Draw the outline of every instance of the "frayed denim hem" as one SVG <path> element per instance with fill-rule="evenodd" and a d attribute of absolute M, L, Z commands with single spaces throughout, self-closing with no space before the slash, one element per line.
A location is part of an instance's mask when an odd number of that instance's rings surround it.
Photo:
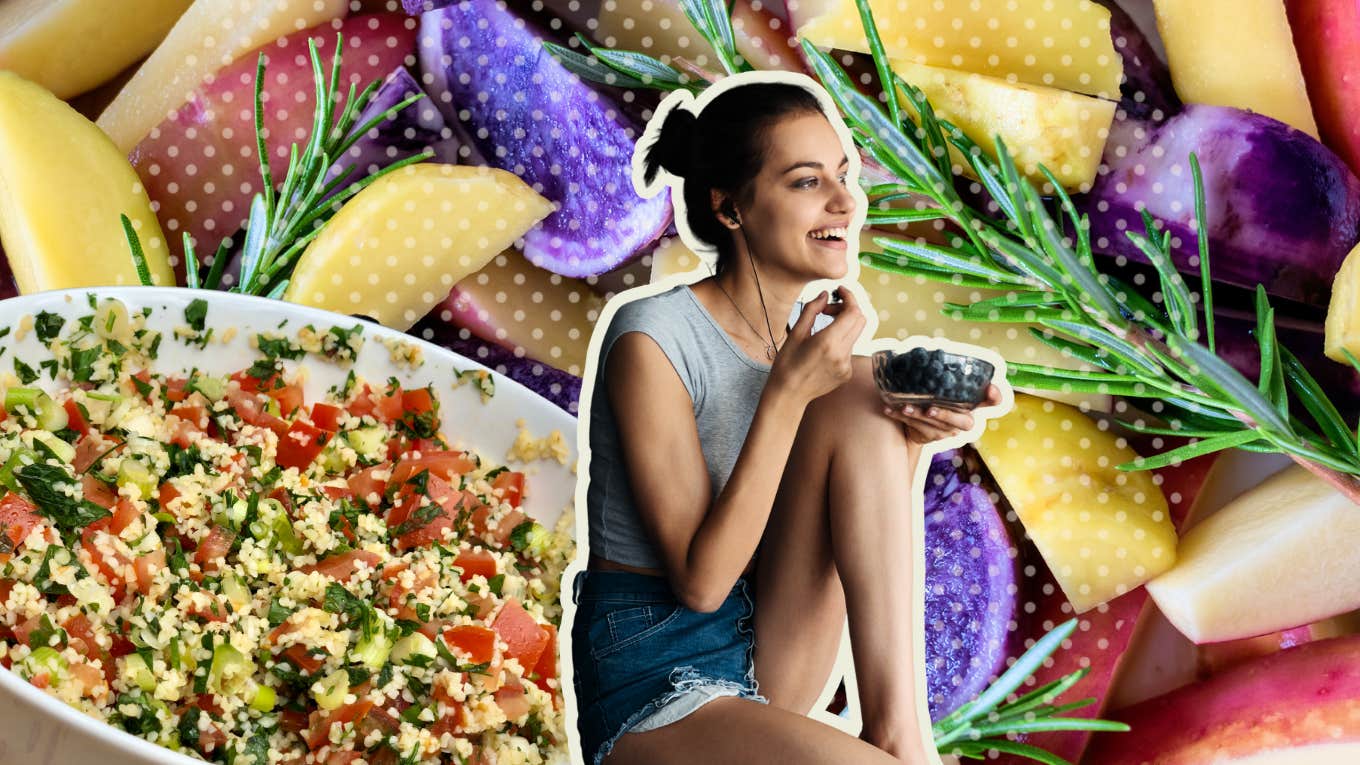
<path fill-rule="evenodd" d="M 591 765 L 601 765 L 620 737 L 629 732 L 641 722 L 687 694 L 706 689 L 714 689 L 715 693 L 692 712 L 713 700 L 724 697 L 737 697 L 765 704 L 769 703 L 768 699 L 759 693 L 754 677 L 753 668 L 747 675 L 748 683 L 743 685 L 734 681 L 712 677 L 689 665 L 673 669 L 668 679 L 673 689 L 653 700 L 628 718 L 619 730 L 602 743 Z"/>

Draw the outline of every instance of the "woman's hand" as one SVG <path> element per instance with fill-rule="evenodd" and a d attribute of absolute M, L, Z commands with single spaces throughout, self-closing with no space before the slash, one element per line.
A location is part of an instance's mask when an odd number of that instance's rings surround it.
<path fill-rule="evenodd" d="M 779 352 L 771 372 L 771 383 L 782 387 L 806 403 L 834 390 L 852 377 L 852 347 L 866 324 L 866 320 L 851 290 L 837 290 L 845 302 L 829 306 L 829 294 L 825 291 L 806 305 Z M 823 313 L 836 316 L 835 321 L 814 335 L 812 329 L 816 317 Z"/>
<path fill-rule="evenodd" d="M 884 414 L 905 424 L 908 440 L 919 445 L 923 445 L 934 441 L 946 439 L 973 428 L 975 420 L 970 412 L 959 412 L 940 407 L 931 407 L 923 411 L 912 405 L 906 405 L 898 409 L 884 406 Z M 1000 403 L 1001 397 L 1000 391 L 994 383 L 988 386 L 987 398 L 979 405 L 980 407 L 993 406 Z"/>

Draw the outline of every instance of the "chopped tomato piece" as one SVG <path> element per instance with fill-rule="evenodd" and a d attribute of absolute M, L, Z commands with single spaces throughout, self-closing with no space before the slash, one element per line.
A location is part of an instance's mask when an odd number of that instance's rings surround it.
<path fill-rule="evenodd" d="M 356 391 L 353 397 L 345 406 L 346 410 L 352 415 L 358 417 L 362 417 L 366 415 L 373 415 L 374 409 L 373 392 L 370 384 L 364 383 L 362 387 Z"/>
<path fill-rule="evenodd" d="M 524 473 L 515 471 L 506 471 L 497 475 L 493 480 L 492 484 L 493 490 L 498 491 L 503 501 L 508 502 L 512 507 L 519 508 L 522 501 L 525 477 Z"/>
<path fill-rule="evenodd" d="M 461 569 L 460 579 L 464 582 L 471 580 L 474 576 L 482 575 L 488 579 L 496 575 L 496 559 L 492 553 L 482 548 L 461 550 L 454 562 L 455 566 Z"/>
<path fill-rule="evenodd" d="M 208 412 L 205 407 L 197 405 L 181 405 L 170 410 L 169 414 L 174 416 L 198 432 L 206 432 L 209 422 Z"/>
<path fill-rule="evenodd" d="M 343 581 L 349 579 L 358 569 L 360 561 L 372 569 L 376 568 L 381 559 L 378 555 L 367 551 L 355 550 L 328 557 L 316 563 L 298 568 L 301 573 L 319 572 L 330 578 Z"/>
<path fill-rule="evenodd" d="M 198 751 L 205 755 L 209 755 L 223 746 L 227 740 L 227 736 L 216 723 L 210 723 L 206 730 L 200 729 L 198 741 Z"/>
<path fill-rule="evenodd" d="M 511 535 L 516 527 L 527 520 L 527 516 L 519 510 L 513 510 L 505 515 L 499 522 L 494 523 L 489 519 L 494 509 L 484 505 L 480 505 L 475 509 L 470 518 L 470 531 L 479 538 L 489 539 L 495 546 L 503 548 L 509 546 Z"/>
<path fill-rule="evenodd" d="M 205 593 L 210 601 L 207 605 L 193 604 L 186 610 L 189 615 L 201 619 L 205 622 L 223 622 L 227 620 L 229 613 L 229 607 L 214 593 Z"/>
<path fill-rule="evenodd" d="M 0 549 L 4 554 L 0 556 L 0 562 L 7 560 L 12 552 L 17 550 L 35 527 L 42 523 L 42 518 L 38 513 L 35 505 L 19 494 L 7 493 L 0 499 Z"/>
<path fill-rule="evenodd" d="M 426 495 L 433 505 L 422 506 L 422 496 L 408 489 L 403 491 L 403 497 L 388 515 L 387 521 L 389 526 L 397 536 L 395 545 L 398 551 L 428 546 L 443 539 L 445 530 L 453 528 L 458 524 L 460 515 L 479 505 L 476 496 L 470 492 L 456 490 L 451 485 L 433 475 L 428 478 Z"/>
<path fill-rule="evenodd" d="M 101 537 L 101 532 L 106 533 L 113 519 L 105 517 L 87 526 L 81 534 L 81 546 L 87 552 L 96 568 L 102 573 L 113 590 L 119 590 L 127 580 L 125 572 L 130 562 L 121 552 L 116 549 L 112 539 Z"/>
<path fill-rule="evenodd" d="M 529 713 L 530 703 L 526 697 L 523 687 L 517 683 L 511 683 L 498 689 L 494 695 L 495 701 L 504 713 L 509 721 L 514 721 Z"/>
<path fill-rule="evenodd" d="M 493 630 L 507 646 L 506 652 L 508 656 L 517 660 L 526 671 L 536 666 L 549 640 L 549 635 L 517 601 L 512 599 L 505 603 L 492 625 Z"/>
<path fill-rule="evenodd" d="M 160 484 L 158 495 L 158 500 L 161 510 L 170 511 L 170 504 L 182 495 L 179 491 L 172 483 L 167 482 Z"/>
<path fill-rule="evenodd" d="M 105 678 L 102 672 L 91 665 L 81 662 L 74 662 L 69 665 L 68 671 L 70 678 L 83 696 L 91 696 L 95 690 L 104 685 Z"/>
<path fill-rule="evenodd" d="M 151 373 L 149 369 L 144 369 L 131 376 L 142 383 L 141 388 L 132 383 L 128 383 L 123 386 L 126 391 L 131 395 L 139 395 L 146 401 L 150 402 L 150 393 L 143 394 L 141 391 L 149 387 L 151 382 Z"/>
<path fill-rule="evenodd" d="M 118 496 L 115 490 L 111 488 L 92 474 L 86 473 L 81 478 L 84 498 L 106 509 L 111 510 L 117 502 Z"/>
<path fill-rule="evenodd" d="M 138 518 L 141 514 L 134 503 L 125 497 L 119 496 L 116 501 L 113 510 L 109 531 L 114 534 L 120 534 Z"/>
<path fill-rule="evenodd" d="M 419 388 L 402 392 L 402 402 L 404 413 L 417 414 L 433 411 L 435 407 L 433 398 L 428 388 Z"/>
<path fill-rule="evenodd" d="M 403 412 L 402 397 L 402 392 L 399 386 L 394 387 L 392 391 L 376 391 L 366 382 L 346 407 L 350 414 L 361 417 L 366 415 L 371 416 L 382 422 L 390 422 L 399 418 Z"/>
<path fill-rule="evenodd" d="M 330 712 L 316 711 L 312 713 L 307 738 L 308 746 L 314 750 L 318 748 L 329 740 L 330 730 L 333 725 L 347 723 L 357 723 L 363 719 L 373 707 L 373 702 L 369 700 L 361 700 L 353 704 L 344 705 Z"/>
<path fill-rule="evenodd" d="M 345 410 L 337 406 L 322 402 L 317 402 L 312 406 L 311 419 L 313 424 L 320 429 L 335 432 L 339 430 L 339 422 Z"/>
<path fill-rule="evenodd" d="M 70 646 L 79 654 L 88 658 L 99 658 L 99 648 L 94 635 L 91 622 L 83 613 L 77 613 L 62 622 L 61 626 L 67 633 Z"/>
<path fill-rule="evenodd" d="M 68 423 L 67 428 L 77 432 L 82 436 L 88 435 L 89 429 L 89 424 L 84 415 L 78 403 L 73 399 L 68 399 L 62 404 L 68 415 Z"/>
<path fill-rule="evenodd" d="M 198 405 L 181 405 L 171 409 L 169 413 L 181 419 L 189 422 L 202 431 L 206 431 L 209 419 L 207 410 L 204 406 Z"/>
<path fill-rule="evenodd" d="M 299 733 L 308 729 L 307 713 L 303 711 L 286 709 L 280 712 L 279 719 L 279 727 L 287 732 Z"/>
<path fill-rule="evenodd" d="M 328 485 L 322 485 L 319 488 L 322 493 L 332 500 L 347 499 L 353 499 L 355 495 L 353 491 L 348 487 L 344 487 Z"/>
<path fill-rule="evenodd" d="M 302 420 L 295 420 L 279 440 L 276 463 L 282 467 L 303 470 L 313 462 L 334 435 Z"/>
<path fill-rule="evenodd" d="M 548 681 L 557 678 L 557 627 L 551 624 L 547 624 L 542 627 L 548 634 L 548 641 L 537 663 L 530 672 L 533 681 L 544 691 L 551 691 Z"/>
<path fill-rule="evenodd" d="M 347 480 L 348 485 L 354 496 L 372 509 L 379 507 L 382 503 L 388 483 L 386 476 L 390 475 L 392 468 L 391 463 L 384 463 L 360 470 L 349 476 Z"/>
<path fill-rule="evenodd" d="M 436 438 L 416 438 L 411 444 L 411 450 L 420 452 L 423 455 L 441 451 L 447 451 L 447 447 L 441 444 L 440 440 Z"/>
<path fill-rule="evenodd" d="M 283 417 L 290 417 L 300 409 L 304 403 L 304 393 L 300 384 L 292 383 L 277 387 L 267 391 L 269 396 L 278 402 Z"/>
<path fill-rule="evenodd" d="M 299 669 L 308 674 L 313 673 L 324 664 L 324 660 L 311 655 L 308 648 L 301 644 L 293 644 L 283 651 L 281 655 L 290 661 Z"/>
<path fill-rule="evenodd" d="M 474 459 L 466 453 L 454 450 L 444 451 L 422 452 L 422 457 L 402 459 L 393 467 L 389 485 L 393 487 L 403 484 L 422 471 L 428 470 L 432 476 L 437 476 L 448 482 L 456 483 L 459 477 L 476 469 L 477 465 Z"/>
<path fill-rule="evenodd" d="M 495 650 L 496 632 L 490 628 L 474 625 L 459 625 L 446 629 L 443 633 L 443 639 L 451 648 L 459 651 L 468 656 L 471 662 L 475 664 L 490 662 L 494 655 Z"/>
<path fill-rule="evenodd" d="M 265 411 L 262 403 L 253 392 L 243 389 L 236 389 L 229 386 L 226 392 L 225 398 L 236 413 L 245 423 L 260 427 L 267 427 L 281 436 L 288 431 L 288 422 Z"/>
<path fill-rule="evenodd" d="M 463 715 L 463 704 L 449 697 L 441 697 L 440 699 L 447 707 L 446 713 L 438 718 L 430 728 L 431 735 L 438 739 L 446 733 L 456 735 L 464 728 Z M 440 697 L 438 690 L 440 686 L 436 684 L 436 696 Z"/>
<path fill-rule="evenodd" d="M 177 403 L 186 399 L 189 395 L 185 391 L 187 379 L 179 377 L 170 377 L 165 380 L 163 395 L 166 400 L 173 403 Z"/>
<path fill-rule="evenodd" d="M 474 616 L 478 619 L 484 619 L 490 615 L 496 608 L 496 603 L 494 597 L 489 593 L 469 593 L 463 597 L 468 604 L 476 609 Z"/>
<path fill-rule="evenodd" d="M 388 602 L 391 607 L 402 608 L 407 594 L 418 593 L 438 585 L 438 575 L 429 568 L 423 565 L 416 568 L 411 576 L 409 586 L 406 577 L 401 576 L 402 572 L 409 568 L 408 564 L 398 561 L 384 567 L 381 574 L 382 578 L 391 582 L 391 586 L 387 593 Z"/>
<path fill-rule="evenodd" d="M 98 433 L 85 435 L 75 443 L 76 454 L 71 465 L 77 474 L 83 474 L 101 457 L 115 448 L 115 442 L 104 439 Z"/>
<path fill-rule="evenodd" d="M 230 530 L 218 525 L 213 525 L 210 529 L 208 534 L 200 543 L 195 553 L 194 560 L 204 572 L 212 573 L 219 570 L 234 541 L 235 533 Z"/>
<path fill-rule="evenodd" d="M 13 630 L 16 639 L 20 642 L 33 648 L 38 647 L 31 645 L 30 638 L 31 634 L 41 626 L 42 622 L 41 617 L 37 616 L 32 616 L 16 624 Z"/>
<path fill-rule="evenodd" d="M 138 591 L 143 594 L 149 594 L 157 572 L 166 566 L 166 554 L 164 549 L 160 548 L 151 553 L 136 558 L 134 562 Z"/>
<path fill-rule="evenodd" d="M 112 644 L 109 650 L 111 657 L 116 658 L 132 654 L 136 651 L 136 646 L 131 640 L 121 634 L 111 634 Z"/>
<path fill-rule="evenodd" d="M 391 390 L 375 394 L 375 414 L 381 421 L 390 422 L 400 419 L 403 411 L 403 392 L 399 386 L 394 386 Z"/>

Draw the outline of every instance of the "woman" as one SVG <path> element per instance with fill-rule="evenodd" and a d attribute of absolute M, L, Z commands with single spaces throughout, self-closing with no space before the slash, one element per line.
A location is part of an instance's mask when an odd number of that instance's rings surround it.
<path fill-rule="evenodd" d="M 717 275 L 626 303 L 617 310 L 601 342 L 590 399 L 589 564 L 575 582 L 577 608 L 572 630 L 574 677 L 583 754 L 587 763 L 926 763 L 918 721 L 911 626 L 913 481 L 923 444 L 973 427 L 968 414 L 884 410 L 865 358 L 851 355 L 866 320 L 849 288 L 835 290 L 844 301 L 832 304 L 826 291 L 811 300 L 791 327 L 785 320 L 810 281 L 846 277 L 855 209 L 846 148 L 814 91 L 789 80 L 727 84 L 696 116 L 674 96 L 661 106 L 657 138 L 640 157 L 648 185 L 662 168 L 681 181 L 677 211 L 682 233 L 718 251 Z M 864 726 L 859 740 L 807 717 L 833 669 L 847 612 Z M 819 313 L 832 317 L 829 325 L 813 333 Z"/>

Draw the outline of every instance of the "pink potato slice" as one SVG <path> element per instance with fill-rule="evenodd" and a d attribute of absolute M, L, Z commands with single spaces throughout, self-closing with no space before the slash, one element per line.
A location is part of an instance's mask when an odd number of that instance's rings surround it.
<path fill-rule="evenodd" d="M 1360 636 L 1346 636 L 1311 642 L 1242 663 L 1207 680 L 1189 685 L 1121 710 L 1110 716 L 1131 726 L 1128 733 L 1099 733 L 1093 737 L 1085 762 L 1102 765 L 1222 765 L 1248 762 L 1252 765 L 1285 765 L 1289 763 L 1360 763 Z"/>

